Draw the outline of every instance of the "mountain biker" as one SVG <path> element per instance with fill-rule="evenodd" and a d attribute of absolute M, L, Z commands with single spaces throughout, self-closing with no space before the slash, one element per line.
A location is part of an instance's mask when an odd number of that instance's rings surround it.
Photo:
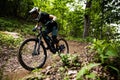
<path fill-rule="evenodd" d="M 39 11 L 38 7 L 35 7 L 33 8 L 29 11 L 29 13 L 32 17 L 33 19 L 37 20 L 37 23 L 34 29 L 33 30 L 33 31 L 37 30 L 35 29 L 39 27 L 42 25 L 46 26 L 46 28 L 44 32 L 43 33 L 44 38 L 46 38 L 46 39 L 43 40 L 46 40 L 47 38 L 48 34 L 51 32 L 52 32 L 52 36 L 53 42 L 51 43 L 56 44 L 58 43 L 57 36 L 58 30 L 58 26 L 56 22 L 56 16 L 49 14 L 45 12 Z M 54 50 L 53 52 L 55 52 Z"/>

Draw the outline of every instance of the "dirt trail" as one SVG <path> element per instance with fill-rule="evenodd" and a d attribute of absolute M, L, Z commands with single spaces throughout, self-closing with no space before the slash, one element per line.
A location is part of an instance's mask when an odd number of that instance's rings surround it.
<path fill-rule="evenodd" d="M 9 58 L 7 62 L 5 62 L 5 67 L 6 65 L 4 72 L 9 78 L 11 80 L 17 80 L 21 78 L 22 78 L 30 73 L 30 72 L 26 70 L 23 68 L 22 67 L 19 63 L 17 59 L 17 54 L 18 50 L 14 50 L 10 49 L 6 50 L 8 49 L 6 47 L 2 47 L 5 48 L 2 50 L 5 50 L 4 53 L 7 54 L 9 53 L 9 55 L 10 53 Z M 70 55 L 71 54 L 75 53 L 73 54 L 78 53 L 83 53 L 84 52 L 84 48 L 87 44 L 86 43 L 82 43 L 73 41 L 68 41 L 70 51 Z M 53 54 L 49 52 L 48 51 L 48 56 L 47 61 L 44 67 L 49 66 L 51 65 L 52 61 L 50 58 L 52 57 L 49 55 L 55 55 Z M 1 64 L 4 62 L 0 61 L 0 65 Z M 3 60 L 7 61 L 4 59 L 3 59 Z"/>

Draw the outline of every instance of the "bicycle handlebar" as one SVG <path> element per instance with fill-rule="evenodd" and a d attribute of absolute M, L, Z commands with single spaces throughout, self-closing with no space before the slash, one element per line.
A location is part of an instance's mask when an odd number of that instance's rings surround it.
<path fill-rule="evenodd" d="M 33 28 L 32 30 L 34 33 L 37 29 L 40 30 L 42 29 L 42 26 L 40 26 Z"/>

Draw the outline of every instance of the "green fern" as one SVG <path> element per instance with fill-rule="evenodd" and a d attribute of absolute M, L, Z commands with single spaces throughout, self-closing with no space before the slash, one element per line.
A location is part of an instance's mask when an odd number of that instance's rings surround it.
<path fill-rule="evenodd" d="M 92 68 L 100 65 L 100 63 L 91 63 L 87 65 L 81 68 L 81 69 L 77 74 L 76 80 L 77 79 L 78 80 L 82 80 L 82 76 L 84 75 L 88 75 L 86 76 L 88 77 L 89 72 Z M 95 75 L 91 74 L 90 73 L 89 78 L 92 78 L 97 75 L 93 74 Z"/>

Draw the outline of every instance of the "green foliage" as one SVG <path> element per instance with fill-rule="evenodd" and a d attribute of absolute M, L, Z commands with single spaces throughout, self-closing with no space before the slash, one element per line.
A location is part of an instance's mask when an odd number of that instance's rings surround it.
<path fill-rule="evenodd" d="M 94 73 L 92 72 L 88 75 L 86 75 L 86 78 L 91 79 L 96 79 L 96 76 L 98 76 Z"/>
<path fill-rule="evenodd" d="M 94 40 L 92 47 L 92 48 L 96 50 L 98 54 L 97 56 L 98 60 L 99 58 L 101 62 L 104 63 L 109 62 L 109 60 L 112 56 L 112 58 L 119 57 L 119 53 L 118 55 L 119 49 L 118 48 L 120 45 L 115 45 L 118 43 L 112 42 L 114 41 L 108 42 L 104 40 Z"/>
<path fill-rule="evenodd" d="M 27 19 L 29 10 L 33 7 L 33 0 L 22 0 L 18 1 L 19 3 L 17 14 L 19 16 L 24 19 Z"/>
<path fill-rule="evenodd" d="M 89 15 L 91 19 L 91 26 L 89 32 L 90 32 L 90 36 L 92 36 L 98 39 L 109 39 L 107 40 L 112 39 L 114 38 L 114 34 L 119 33 L 115 30 L 118 30 L 116 25 L 115 27 L 114 25 L 114 27 L 109 24 L 114 24 L 118 25 L 120 21 L 118 18 L 119 16 L 120 18 L 119 12 L 120 8 L 118 6 L 119 2 L 120 3 L 119 1 L 107 0 L 98 0 L 100 1 L 96 0 L 92 0 L 92 6 L 90 10 L 90 13 L 89 10 L 88 11 L 90 14 Z"/>
<path fill-rule="evenodd" d="M 83 29 L 83 12 L 84 12 L 81 7 L 77 10 L 72 11 L 67 14 L 67 20 L 68 24 L 67 22 L 67 28 L 68 34 L 73 36 L 74 37 L 82 37 Z"/>
<path fill-rule="evenodd" d="M 81 37 L 82 37 L 83 29 L 83 15 L 84 11 L 80 5 L 79 5 L 81 1 L 75 2 L 77 1 L 71 0 L 64 0 L 66 1 L 60 0 L 19 0 L 21 1 L 15 0 L 9 1 L 5 2 L 2 0 L 3 2 L 0 3 L 4 3 L 6 4 L 11 2 L 12 3 L 10 6 L 10 11 L 11 9 L 14 10 L 15 10 L 15 17 L 27 19 L 28 15 L 27 14 L 30 9 L 34 6 L 35 6 L 39 7 L 41 11 L 46 12 L 47 12 L 56 16 L 57 17 L 57 21 L 59 26 L 59 30 L 60 34 L 64 35 L 65 36 Z M 4 22 L 2 26 L 6 26 L 6 22 L 4 25 Z M 14 26 L 11 24 L 11 23 L 7 25 L 9 25 Z M 13 16 L 14 15 L 13 10 L 12 12 Z M 7 5 L 3 5 L 6 7 L 7 7 Z M 21 27 L 22 26 L 16 25 L 17 26 Z M 15 7 L 12 7 L 13 4 Z M 12 30 L 11 28 L 8 30 Z M 73 8 L 71 11 L 72 6 Z M 8 12 L 6 13 L 9 13 L 9 9 Z M 29 32 L 31 31 L 26 30 Z M 15 27 L 14 28 L 15 30 Z"/>
<path fill-rule="evenodd" d="M 15 35 L 20 37 L 16 38 L 14 38 L 16 37 L 5 32 L 0 32 L 0 42 L 3 46 L 3 44 L 9 46 L 15 47 L 18 46 L 23 39 L 19 36 L 21 35 Z"/>
<path fill-rule="evenodd" d="M 9 18 L 5 18 L 1 17 L 0 20 L 0 30 L 5 31 L 14 32 L 12 31 L 18 32 L 24 35 L 27 34 L 25 35 L 30 34 L 34 34 L 32 31 L 32 30 L 34 27 L 34 25 L 29 24 L 25 22 L 24 23 L 17 20 L 18 19 L 11 18 L 7 19 Z"/>
<path fill-rule="evenodd" d="M 70 78 L 70 77 L 67 72 L 68 69 L 67 66 L 63 66 L 59 68 L 58 71 L 59 71 L 58 74 L 60 73 L 61 79 L 65 80 L 69 80 Z"/>
<path fill-rule="evenodd" d="M 59 30 L 60 34 L 64 35 L 65 36 L 79 37 L 81 38 L 83 33 L 84 17 L 85 14 L 87 14 L 90 16 L 91 26 L 89 30 L 90 36 L 100 39 L 101 39 L 102 36 L 104 40 L 108 31 L 110 34 L 113 33 L 113 27 L 112 29 L 109 25 L 110 31 L 106 27 L 110 24 L 112 23 L 119 24 L 119 10 L 120 12 L 119 4 L 120 2 L 118 1 L 108 0 L 92 0 L 92 3 L 90 9 L 88 9 L 88 8 L 84 10 L 82 7 L 82 3 L 85 4 L 81 1 L 91 1 L 89 0 L 0 0 L 0 12 L 1 10 L 0 16 L 8 16 L 13 17 L 13 16 L 20 19 L 24 19 L 31 20 L 26 18 L 30 15 L 27 14 L 30 9 L 35 6 L 39 7 L 41 11 L 47 12 L 56 16 L 57 17 L 57 21 L 59 25 Z M 5 21 L 2 25 L 2 26 L 6 26 L 8 25 L 13 27 L 13 26 L 17 26 L 21 27 L 20 25 L 16 24 L 13 25 L 13 24 L 6 22 L 5 24 Z M 14 30 L 10 28 L 6 28 L 10 31 Z M 30 32 L 27 28 L 25 34 L 27 31 Z M 110 35 L 108 36 L 113 36 L 114 35 Z M 13 28 L 16 29 L 15 27 Z M 113 37 L 109 37 L 111 38 Z"/>
<path fill-rule="evenodd" d="M 61 58 L 62 62 L 66 65 L 69 65 L 70 64 L 69 61 L 68 57 L 69 59 L 68 55 L 61 54 Z"/>
<path fill-rule="evenodd" d="M 86 78 L 93 79 L 97 79 L 94 77 L 98 76 L 96 74 L 92 72 L 92 74 L 90 71 L 92 68 L 100 65 L 99 63 L 91 63 L 87 65 L 82 67 L 81 69 L 77 74 L 77 78 L 75 79 L 79 80 L 83 80 L 82 76 L 84 76 L 85 74 Z"/>
<path fill-rule="evenodd" d="M 89 47 L 94 51 L 91 51 L 95 53 L 94 57 L 95 55 L 94 61 L 97 62 L 103 63 L 102 64 L 103 66 L 106 71 L 110 72 L 111 75 L 115 75 L 117 80 L 118 78 L 119 80 L 120 74 L 120 66 L 119 68 L 120 64 L 119 66 L 120 62 L 119 64 L 120 60 L 120 53 L 119 55 L 120 51 L 120 42 L 119 41 L 109 40 L 110 41 L 102 40 L 94 40 L 93 44 L 91 44 L 93 45 Z"/>
<path fill-rule="evenodd" d="M 64 80 L 70 80 L 69 77 L 70 76 L 65 76 Z"/>
<path fill-rule="evenodd" d="M 57 17 L 57 21 L 59 26 L 59 34 L 65 36 L 81 37 L 82 36 L 83 28 L 83 15 L 84 11 L 81 6 L 80 6 L 78 2 L 80 1 L 77 2 L 73 0 L 51 0 L 45 1 L 47 0 L 43 1 L 45 0 L 34 0 L 34 5 L 39 7 L 41 11 L 47 12 L 56 16 Z M 71 8 L 72 6 L 73 10 L 71 10 Z"/>
<path fill-rule="evenodd" d="M 106 12 L 104 14 L 104 18 L 105 22 L 110 23 L 115 23 L 119 22 L 119 18 L 117 17 L 120 17 L 119 13 L 120 11 L 120 7 L 119 6 L 120 2 L 118 1 L 111 0 L 107 0 L 102 3 L 104 3 L 104 7 L 103 12 Z"/>
<path fill-rule="evenodd" d="M 81 38 L 74 37 L 70 36 L 67 36 L 65 39 L 67 40 L 80 42 L 84 42 L 85 41 Z"/>
<path fill-rule="evenodd" d="M 75 66 L 73 67 L 77 66 L 75 67 L 80 66 L 79 59 L 78 61 L 78 56 L 74 54 L 75 55 L 71 54 L 61 54 L 61 59 L 64 65 L 70 67 L 71 66 Z"/>

